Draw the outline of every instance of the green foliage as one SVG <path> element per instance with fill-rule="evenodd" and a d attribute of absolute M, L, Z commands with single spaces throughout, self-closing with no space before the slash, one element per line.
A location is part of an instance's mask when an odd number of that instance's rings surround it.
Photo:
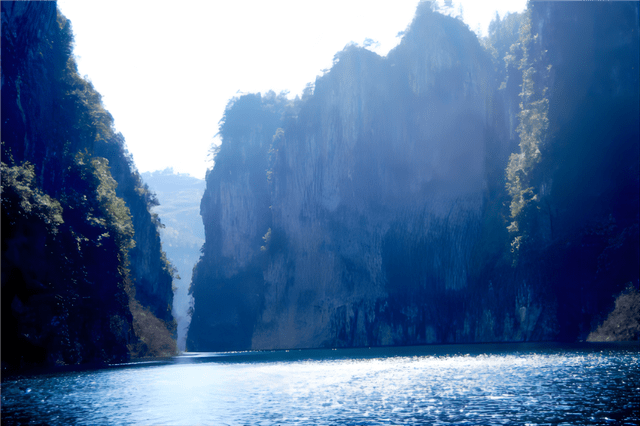
<path fill-rule="evenodd" d="M 265 160 L 264 152 L 270 147 L 262 138 L 258 137 L 259 133 L 268 132 L 269 136 L 273 135 L 272 131 L 279 125 L 286 108 L 290 107 L 292 102 L 287 99 L 284 92 L 278 95 L 271 91 L 264 95 L 259 94 L 250 94 L 231 99 L 228 103 L 223 116 L 219 123 L 219 135 L 223 142 L 219 145 L 213 145 L 210 150 L 214 160 L 216 172 L 228 171 L 233 168 Z M 246 122 L 254 123 L 255 127 L 247 128 Z"/>
<path fill-rule="evenodd" d="M 142 306 L 134 297 L 130 299 L 129 307 L 133 317 L 133 328 L 138 340 L 134 343 L 130 343 L 128 346 L 130 352 L 135 358 L 150 357 L 167 357 L 177 355 L 177 349 L 176 342 L 173 338 L 166 323 L 157 318 L 149 309 Z"/>
<path fill-rule="evenodd" d="M 62 47 L 66 52 L 66 62 L 62 71 L 62 104 L 69 112 L 73 112 L 73 130 L 89 145 L 98 140 L 107 140 L 114 134 L 113 125 L 113 117 L 104 107 L 100 93 L 96 91 L 91 82 L 80 76 L 75 59 L 72 54 L 73 46 L 73 35 L 70 22 L 62 15 L 58 13 L 58 23 L 62 34 L 60 42 Z"/>
<path fill-rule="evenodd" d="M 548 116 L 549 101 L 546 97 L 546 87 L 541 90 L 535 80 L 537 69 L 543 65 L 543 52 L 534 54 L 538 39 L 538 35 L 532 35 L 532 28 L 530 10 L 525 14 L 520 31 L 520 37 L 516 47 L 511 47 L 511 52 L 515 53 L 519 48 L 522 56 L 518 67 L 522 71 L 521 100 L 517 131 L 520 137 L 520 152 L 511 154 L 506 171 L 506 189 L 511 199 L 509 207 L 511 220 L 508 228 L 511 238 L 511 250 L 514 254 L 514 262 L 522 246 L 531 239 L 540 196 L 534 180 L 536 169 L 541 160 L 541 148 L 544 142 L 549 123 Z"/>
<path fill-rule="evenodd" d="M 35 174 L 33 165 L 28 163 L 20 166 L 17 165 L 10 167 L 2 161 L 1 166 L 3 209 L 17 211 L 21 211 L 23 215 L 32 215 L 39 218 L 48 225 L 53 233 L 57 233 L 59 226 L 64 223 L 62 214 L 63 209 L 59 201 L 43 193 L 35 184 Z M 14 200 L 10 197 L 6 197 L 5 191 L 10 188 L 19 197 L 18 200 Z M 10 205 L 18 201 L 19 205 Z"/>
<path fill-rule="evenodd" d="M 516 13 L 509 13 L 501 20 L 497 12 L 495 17 L 489 25 L 488 35 L 481 40 L 481 44 L 492 56 L 498 76 L 498 81 L 501 82 L 501 88 L 506 87 L 507 81 L 510 74 L 514 71 L 512 67 L 517 64 L 522 54 L 520 46 L 520 30 L 524 18 L 524 14 Z"/>
<path fill-rule="evenodd" d="M 124 253 L 135 246 L 134 239 L 134 230 L 129 209 L 121 198 L 117 197 L 116 192 L 117 182 L 114 180 L 109 171 L 108 160 L 98 157 L 91 159 L 91 164 L 94 169 L 94 173 L 100 183 L 97 189 L 97 198 L 102 208 L 103 213 L 108 219 L 109 227 L 113 229 L 117 237 L 120 246 Z"/>
<path fill-rule="evenodd" d="M 131 355 L 137 357 L 147 357 L 170 356 L 177 354 L 176 343 L 170 330 L 172 327 L 160 319 L 147 307 L 142 306 L 136 297 L 136 288 L 130 284 L 130 270 L 129 251 L 135 247 L 134 238 L 135 234 L 130 211 L 123 199 L 115 195 L 118 184 L 111 175 L 108 160 L 100 157 L 89 157 L 85 154 L 79 153 L 76 157 L 77 164 L 93 175 L 97 186 L 95 194 L 100 216 L 106 218 L 100 222 L 108 232 L 104 235 L 113 235 L 119 252 L 120 266 L 121 270 L 125 275 L 126 288 L 128 296 L 128 306 L 133 318 L 133 330 L 137 339 L 128 345 Z M 165 253 L 161 251 L 160 264 L 169 276 L 174 277 L 175 269 L 168 260 Z M 135 189 L 149 192 L 148 187 L 139 186 Z M 171 311 L 170 307 L 166 308 Z"/>
<path fill-rule="evenodd" d="M 615 307 L 604 322 L 594 331 L 589 334 L 587 341 L 594 342 L 617 341 L 638 341 L 640 338 L 640 292 L 630 282 L 626 289 L 615 299 Z"/>
<path fill-rule="evenodd" d="M 14 365 L 24 359 L 30 362 L 60 365 L 79 363 L 87 360 L 120 361 L 126 359 L 127 321 L 126 270 L 117 249 L 116 232 L 110 230 L 107 220 L 99 209 L 99 201 L 78 192 L 57 200 L 43 193 L 36 183 L 34 167 L 28 163 L 11 166 L 2 163 L 2 276 L 2 327 L 3 343 L 7 343 L 6 360 Z M 84 187 L 89 195 L 96 187 L 90 165 L 84 171 L 79 164 L 70 170 L 76 176 L 75 185 L 77 189 Z"/>
<path fill-rule="evenodd" d="M 138 287 L 137 296 L 144 306 L 156 305 L 155 314 L 168 321 L 172 311 L 163 312 L 167 301 L 171 302 L 171 277 L 173 268 L 161 249 L 159 230 L 163 226 L 158 216 L 150 210 L 159 204 L 155 196 L 144 183 L 137 171 L 121 134 L 116 134 L 111 114 L 104 108 L 101 96 L 90 82 L 80 76 L 73 56 L 68 56 L 61 79 L 60 90 L 64 128 L 73 130 L 66 132 L 65 136 L 68 140 L 66 151 L 72 155 L 77 151 L 82 151 L 85 157 L 82 161 L 91 167 L 89 171 L 97 178 L 97 198 L 100 210 L 105 218 L 111 234 L 116 238 L 123 264 L 131 272 L 131 281 Z M 59 16 L 60 23 L 67 21 Z M 79 161 L 77 156 L 71 160 Z"/>

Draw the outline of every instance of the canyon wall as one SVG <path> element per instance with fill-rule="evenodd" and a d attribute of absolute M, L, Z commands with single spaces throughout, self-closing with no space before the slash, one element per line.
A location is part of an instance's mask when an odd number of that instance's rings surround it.
<path fill-rule="evenodd" d="M 293 102 L 273 93 L 246 95 L 230 102 L 220 127 L 221 142 L 201 205 L 206 240 L 193 277 L 194 313 L 187 341 L 189 351 L 396 345 L 435 343 L 583 339 L 613 304 L 612 297 L 629 282 L 638 284 L 638 4 L 618 4 L 532 3 L 526 13 L 494 23 L 491 36 L 481 42 L 461 21 L 435 12 L 428 3 L 421 4 L 401 43 L 384 58 L 352 44 L 336 55 L 333 67 Z"/>

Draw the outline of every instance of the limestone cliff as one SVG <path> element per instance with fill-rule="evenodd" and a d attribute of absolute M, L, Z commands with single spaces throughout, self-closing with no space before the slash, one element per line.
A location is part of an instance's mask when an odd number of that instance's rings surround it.
<path fill-rule="evenodd" d="M 190 351 L 421 344 L 425 343 L 573 339 L 585 336 L 590 323 L 606 308 L 596 300 L 637 278 L 637 195 L 633 195 L 638 186 L 637 157 L 637 75 L 628 74 L 637 63 L 637 21 L 616 19 L 627 13 L 637 13 L 637 6 L 623 5 L 586 9 L 568 5 L 533 3 L 512 46 L 485 48 L 461 21 L 433 12 L 428 4 L 422 4 L 401 43 L 384 58 L 352 44 L 336 55 L 334 67 L 294 102 L 272 94 L 244 96 L 229 103 L 220 130 L 222 141 L 201 205 L 206 237 L 202 256 L 194 271 L 192 290 L 196 306 L 186 344 Z M 620 148 L 606 158 L 623 160 L 628 169 L 609 181 L 604 174 L 612 169 L 595 162 L 606 141 L 589 137 L 589 163 L 608 187 L 626 200 L 621 203 L 574 181 L 588 171 L 582 164 L 569 173 L 562 161 L 585 140 L 577 122 L 566 123 L 567 116 L 585 118 L 579 106 L 584 98 L 561 96 L 584 56 L 608 58 L 591 65 L 593 73 L 578 81 L 610 104 L 619 104 L 622 114 L 615 119 L 605 114 L 597 119 L 603 135 L 617 128 L 612 140 Z M 620 227 L 606 232 L 589 251 L 573 251 L 562 244 L 578 244 L 608 217 L 567 206 L 563 186 L 575 184 L 575 197 L 600 201 L 602 213 L 611 214 Z M 617 272 L 595 271 L 559 259 L 611 259 L 606 250 L 618 250 Z M 568 310 L 562 306 L 578 290 L 575 284 L 558 281 L 572 273 L 582 274 L 590 292 Z M 558 39 L 592 25 L 598 15 L 605 19 L 577 49 Z M 510 196 L 527 197 L 527 208 L 509 210 Z M 549 122 L 547 133 L 522 129 Z M 590 309 L 588 317 L 572 317 L 579 309 Z M 520 251 L 512 252 L 512 239 L 522 243 Z M 514 175 L 531 187 L 516 187 Z M 526 135 L 543 135 L 532 141 Z"/>

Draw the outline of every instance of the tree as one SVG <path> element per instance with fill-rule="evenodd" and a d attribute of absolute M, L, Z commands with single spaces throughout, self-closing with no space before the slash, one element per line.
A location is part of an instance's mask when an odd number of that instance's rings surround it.
<path fill-rule="evenodd" d="M 517 130 L 520 138 L 520 152 L 511 154 L 506 171 L 506 188 L 511 200 L 509 207 L 511 220 L 508 229 L 511 239 L 511 250 L 516 257 L 523 245 L 530 241 L 533 237 L 540 195 L 534 180 L 536 169 L 541 160 L 541 147 L 544 143 L 549 122 L 548 117 L 549 102 L 546 96 L 547 88 L 534 81 L 540 67 L 548 73 L 550 66 L 544 68 L 543 59 L 544 52 L 534 53 L 539 42 L 537 34 L 532 36 L 532 28 L 530 10 L 525 15 L 520 31 L 520 37 L 516 48 L 512 47 L 512 51 L 520 49 L 523 56 L 519 62 L 519 68 L 522 72 L 522 85 L 519 119 Z M 545 81 L 543 76 L 539 81 Z"/>

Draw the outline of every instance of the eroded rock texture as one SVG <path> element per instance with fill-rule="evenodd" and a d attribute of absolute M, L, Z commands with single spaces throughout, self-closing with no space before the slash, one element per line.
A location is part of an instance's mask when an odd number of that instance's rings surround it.
<path fill-rule="evenodd" d="M 422 4 L 401 43 L 384 58 L 360 47 L 349 46 L 336 55 L 335 65 L 299 100 L 291 102 L 274 94 L 243 96 L 229 104 L 220 130 L 223 140 L 201 204 L 206 241 L 192 281 L 195 309 L 186 347 L 192 350 L 222 350 L 392 345 L 457 342 L 579 339 L 605 307 L 598 300 L 637 278 L 637 204 L 638 171 L 637 119 L 638 78 L 629 68 L 637 67 L 638 21 L 617 19 L 637 12 L 637 5 L 621 4 L 588 9 L 571 4 L 533 3 L 526 16 L 530 24 L 519 37 L 515 31 L 513 57 L 505 62 L 510 43 L 493 57 L 461 21 L 432 12 L 428 4 Z M 519 219 L 524 248 L 512 254 L 514 230 L 507 232 L 510 200 L 504 185 L 511 152 L 518 153 L 520 112 L 540 98 L 550 107 L 541 111 L 550 128 L 538 142 L 542 157 L 527 174 L 534 214 Z M 594 111 L 586 92 L 625 111 L 620 117 L 598 116 L 601 132 L 615 132 L 620 150 L 604 156 L 623 160 L 627 170 L 612 181 L 604 176 L 612 169 L 595 161 L 569 170 L 562 163 L 589 139 L 589 158 L 601 157 L 611 140 L 587 136 L 578 128 Z M 580 267 L 579 262 L 597 262 L 612 247 L 611 238 L 621 238 L 625 259 L 616 273 Z M 617 220 L 617 228 L 588 250 L 575 249 L 594 229 L 611 219 Z M 610 190 L 620 191 L 615 199 L 574 180 L 587 174 L 592 165 Z M 565 187 L 576 187 L 571 199 L 590 199 L 602 208 L 596 213 L 568 206 Z M 521 107 L 523 81 L 533 82 L 535 89 Z M 568 309 L 564 307 L 583 285 L 590 291 Z M 584 56 L 597 58 L 583 77 Z M 591 29 L 591 38 L 576 40 L 585 25 Z M 579 83 L 581 90 L 568 96 L 562 91 Z M 573 272 L 583 276 L 582 285 L 567 279 Z M 562 39 L 570 35 L 578 48 Z"/>

